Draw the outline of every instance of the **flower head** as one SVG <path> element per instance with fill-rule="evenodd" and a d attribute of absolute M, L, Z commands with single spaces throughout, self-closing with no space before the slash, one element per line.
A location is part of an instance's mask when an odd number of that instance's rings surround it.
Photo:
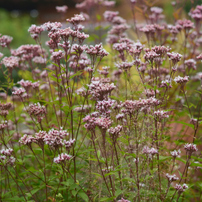
<path fill-rule="evenodd" d="M 58 157 L 54 158 L 53 162 L 54 160 L 54 163 L 61 164 L 59 163 L 64 163 L 65 161 L 69 161 L 72 157 L 72 156 L 65 153 L 61 153 L 63 154 L 58 155 Z"/>
<path fill-rule="evenodd" d="M 65 13 L 67 11 L 68 7 L 65 5 L 61 6 L 56 6 L 56 8 L 57 12 Z"/>
<path fill-rule="evenodd" d="M 174 78 L 174 80 L 176 83 L 183 84 L 189 81 L 188 78 L 190 77 L 186 76 L 184 77 L 178 76 Z"/>
<path fill-rule="evenodd" d="M 192 143 L 188 143 L 184 145 L 184 149 L 190 154 L 193 152 L 198 151 L 198 150 L 195 144 Z"/>
<path fill-rule="evenodd" d="M 180 185 L 181 184 L 176 184 L 175 188 L 178 192 L 178 194 L 180 194 L 185 191 L 188 187 L 186 184 Z"/>

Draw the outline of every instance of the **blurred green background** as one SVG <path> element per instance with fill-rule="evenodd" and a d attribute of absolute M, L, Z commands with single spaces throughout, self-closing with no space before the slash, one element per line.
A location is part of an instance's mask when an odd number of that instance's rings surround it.
<path fill-rule="evenodd" d="M 32 39 L 27 31 L 31 24 L 41 24 L 47 21 L 55 21 L 60 20 L 61 15 L 55 11 L 55 6 L 57 5 L 61 6 L 62 5 L 67 5 L 69 8 L 67 13 L 65 17 L 67 18 L 72 16 L 76 13 L 79 13 L 79 11 L 73 7 L 78 0 L 6 0 L 0 0 L 0 33 L 4 35 L 9 35 L 14 38 L 11 44 L 11 48 L 16 48 L 23 44 L 35 43 L 36 42 Z M 190 11 L 191 7 L 202 4 L 202 0 L 176 0 L 176 6 L 173 7 L 171 4 L 172 0 L 166 0 L 162 1 L 160 0 L 155 2 L 155 6 L 159 6 L 164 8 L 164 13 L 168 22 L 171 23 L 173 22 L 173 15 L 174 11 L 181 7 L 182 7 L 183 12 L 187 13 Z M 130 0 L 116 0 L 116 8 L 106 8 L 109 10 L 119 10 L 120 14 L 123 18 L 129 19 L 133 15 L 129 12 L 126 12 L 126 8 L 130 10 L 129 5 L 130 7 Z M 147 0 L 145 1 L 153 3 L 153 0 Z"/>

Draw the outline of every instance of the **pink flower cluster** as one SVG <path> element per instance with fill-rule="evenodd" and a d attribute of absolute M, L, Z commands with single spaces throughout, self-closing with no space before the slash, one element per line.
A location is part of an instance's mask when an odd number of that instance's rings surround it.
<path fill-rule="evenodd" d="M 2 149 L 0 152 L 1 154 L 7 156 L 11 156 L 13 152 L 13 149 L 9 148 L 7 149 Z"/>
<path fill-rule="evenodd" d="M 174 66 L 176 64 L 181 60 L 182 56 L 181 54 L 172 52 L 173 53 L 167 53 L 167 54 L 169 58 L 169 61 L 170 59 L 173 63 Z"/>
<path fill-rule="evenodd" d="M 160 55 L 153 51 L 154 50 L 149 51 L 151 50 L 147 51 L 146 52 L 144 56 L 144 58 L 147 62 L 148 61 L 152 63 L 155 59 L 159 57 Z"/>
<path fill-rule="evenodd" d="M 5 66 L 6 67 L 10 69 L 12 69 L 19 66 L 19 58 L 14 56 L 9 56 L 11 57 L 4 57 L 2 61 Z"/>
<path fill-rule="evenodd" d="M 122 113 L 118 114 L 116 116 L 117 121 L 118 120 L 122 120 L 124 118 L 124 114 Z"/>
<path fill-rule="evenodd" d="M 99 74 L 104 75 L 106 77 L 109 73 L 109 71 L 108 71 L 110 67 L 106 66 L 101 68 L 103 69 L 102 70 L 98 70 Z"/>
<path fill-rule="evenodd" d="M 160 57 L 162 57 L 171 50 L 171 48 L 163 46 L 154 46 L 154 48 L 153 46 L 151 50 L 155 52 L 155 53 L 160 55 Z"/>
<path fill-rule="evenodd" d="M 189 14 L 191 17 L 192 18 L 197 22 L 202 20 L 202 5 L 197 5 L 195 9 L 190 11 Z"/>
<path fill-rule="evenodd" d="M 91 46 L 85 49 L 87 50 L 85 50 L 87 54 L 89 54 L 91 56 L 98 56 L 102 58 L 105 56 L 107 56 L 109 53 L 104 49 L 103 48 L 101 43 L 99 44 L 94 45 L 96 46 L 89 45 Z"/>
<path fill-rule="evenodd" d="M 175 150 L 169 153 L 171 153 L 171 154 L 174 158 L 179 157 L 180 157 L 181 152 L 182 151 L 178 150 L 179 151 Z"/>
<path fill-rule="evenodd" d="M 42 32 L 44 31 L 44 28 L 41 26 L 32 25 L 28 30 L 28 32 L 32 33 L 31 34 L 31 36 L 33 39 L 37 39 L 41 33 Z"/>
<path fill-rule="evenodd" d="M 44 138 L 47 134 L 47 132 L 45 131 L 39 131 L 39 132 L 35 134 L 35 138 L 33 142 L 37 143 L 42 149 L 44 145 Z"/>
<path fill-rule="evenodd" d="M 14 165 L 16 159 L 13 157 L 12 158 L 13 149 L 10 148 L 6 149 L 2 149 L 0 152 L 1 156 L 0 154 L 0 166 L 2 162 L 3 164 L 4 165 L 12 165 L 10 166 Z"/>
<path fill-rule="evenodd" d="M 196 125 L 198 122 L 198 120 L 194 118 L 191 118 L 190 121 L 191 124 Z"/>
<path fill-rule="evenodd" d="M 153 24 L 149 24 L 147 25 L 146 25 L 138 30 L 142 31 L 140 32 L 144 32 L 147 36 L 154 34 L 156 30 L 154 25 Z"/>
<path fill-rule="evenodd" d="M 176 183 L 175 188 L 178 192 L 178 194 L 180 194 L 185 191 L 188 187 L 186 184 L 183 184 L 182 186 L 179 184 L 177 184 Z"/>
<path fill-rule="evenodd" d="M 0 126 L 0 130 L 2 130 L 3 131 L 6 127 L 7 129 L 8 125 L 7 121 L 5 121 L 1 123 Z"/>
<path fill-rule="evenodd" d="M 48 145 L 52 146 L 52 147 L 56 148 L 60 146 L 63 146 L 64 144 L 63 139 L 70 134 L 65 130 L 62 129 L 62 128 L 59 130 L 51 129 L 44 137 L 44 142 Z"/>
<path fill-rule="evenodd" d="M 154 155 L 158 153 L 158 150 L 152 147 L 152 148 L 147 147 L 149 146 L 145 146 L 142 151 L 144 154 L 149 155 L 149 154 Z"/>
<path fill-rule="evenodd" d="M 33 58 L 32 61 L 37 64 L 46 64 L 46 59 L 40 56 L 37 56 Z"/>
<path fill-rule="evenodd" d="M 201 54 L 197 56 L 196 59 L 198 60 L 202 60 L 202 54 Z"/>
<path fill-rule="evenodd" d="M 198 150 L 195 144 L 192 143 L 188 143 L 184 145 L 184 149 L 190 154 L 193 152 L 198 151 Z"/>
<path fill-rule="evenodd" d="M 46 110 L 45 106 L 41 106 L 40 103 L 36 103 L 38 104 L 30 104 L 28 110 L 29 114 L 32 115 L 36 116 L 39 123 L 40 121 L 41 123 L 42 118 L 43 120 L 43 115 L 46 114 Z"/>
<path fill-rule="evenodd" d="M 105 130 L 109 129 L 110 125 L 111 127 L 112 121 L 109 117 L 99 117 L 101 118 L 96 118 L 95 123 L 96 127 L 97 125 L 101 130 Z"/>
<path fill-rule="evenodd" d="M 174 78 L 174 80 L 176 83 L 183 84 L 189 81 L 188 77 L 189 78 L 188 76 L 183 77 L 179 76 L 178 76 Z"/>
<path fill-rule="evenodd" d="M 12 106 L 13 105 L 9 102 L 10 103 L 0 103 L 0 109 L 3 110 L 9 110 Z"/>
<path fill-rule="evenodd" d="M 86 123 L 84 126 L 87 130 L 94 131 L 96 126 L 95 122 L 98 116 L 98 113 L 94 113 L 96 112 L 92 113 L 89 115 L 87 115 L 84 119 L 83 117 L 83 122 L 87 122 Z"/>
<path fill-rule="evenodd" d="M 157 118 L 159 120 L 161 120 L 165 118 L 168 118 L 169 116 L 167 111 L 159 110 L 158 111 L 154 111 L 154 115 L 156 119 Z"/>
<path fill-rule="evenodd" d="M 119 12 L 117 11 L 105 11 L 103 15 L 106 21 L 107 19 L 108 22 L 112 22 L 115 17 L 118 16 Z"/>
<path fill-rule="evenodd" d="M 15 50 L 11 50 L 12 55 L 16 56 L 20 58 L 20 61 L 31 61 L 33 58 L 38 56 L 38 57 L 42 55 L 46 57 L 47 57 L 45 49 L 43 49 L 38 45 L 23 45 L 21 46 Z"/>
<path fill-rule="evenodd" d="M 15 88 L 15 90 L 11 93 L 14 95 L 22 96 L 26 91 L 24 88 Z"/>
<path fill-rule="evenodd" d="M 1 110 L 0 113 L 0 115 L 4 117 L 5 119 L 8 114 L 9 113 L 8 110 Z"/>
<path fill-rule="evenodd" d="M 110 108 L 114 105 L 115 101 L 115 100 L 108 99 L 108 100 L 97 101 L 96 108 L 102 116 L 108 116 L 108 113 L 109 115 L 111 111 Z"/>
<path fill-rule="evenodd" d="M 115 1 L 102 0 L 96 1 L 98 0 L 84 0 L 83 2 L 79 3 L 76 4 L 76 8 L 79 9 L 84 10 L 88 10 L 92 8 L 93 7 L 98 7 L 100 5 L 110 7 L 115 5 Z"/>
<path fill-rule="evenodd" d="M 67 11 L 68 7 L 65 5 L 61 6 L 56 6 L 56 8 L 57 12 L 65 13 Z"/>
<path fill-rule="evenodd" d="M 102 170 L 103 172 L 108 173 L 111 171 L 113 171 L 113 166 L 108 166 L 107 168 L 103 168 Z"/>
<path fill-rule="evenodd" d="M 162 81 L 161 82 L 160 88 L 161 87 L 171 88 L 172 86 L 170 82 L 170 80 L 164 80 Z"/>
<path fill-rule="evenodd" d="M 146 99 L 132 100 L 127 100 L 122 104 L 125 109 L 122 109 L 122 112 L 125 114 L 131 114 L 138 111 L 139 110 L 144 107 L 144 108 L 146 107 L 147 108 L 153 106 L 158 106 L 160 103 L 160 101 L 153 97 L 149 97 L 151 98 Z"/>
<path fill-rule="evenodd" d="M 124 34 L 124 33 L 130 26 L 126 24 L 126 21 L 121 17 L 117 15 L 120 13 L 112 11 L 111 11 L 107 11 L 103 14 L 105 19 L 106 20 L 111 23 L 112 23 L 113 26 L 112 27 L 110 31 L 109 29 L 107 41 L 108 42 L 111 44 L 117 43 L 119 39 L 123 38 Z M 120 41 L 121 43 L 121 40 Z"/>
<path fill-rule="evenodd" d="M 29 146 L 31 146 L 31 143 L 34 142 L 35 142 L 35 138 L 31 135 L 29 135 L 25 134 L 24 136 L 20 138 L 19 142 L 22 144 Z"/>
<path fill-rule="evenodd" d="M 176 23 L 176 24 L 181 26 L 181 27 L 187 31 L 189 31 L 189 30 L 194 28 L 194 23 L 192 21 L 185 19 L 183 20 L 178 20 Z"/>
<path fill-rule="evenodd" d="M 25 81 L 23 78 L 21 81 L 17 82 L 19 84 L 24 88 L 27 90 L 31 87 L 35 88 L 34 89 L 39 87 L 39 82 L 34 82 L 27 80 Z"/>
<path fill-rule="evenodd" d="M 102 0 L 99 2 L 101 2 L 103 6 L 110 7 L 114 6 L 115 5 L 115 1 Z"/>
<path fill-rule="evenodd" d="M 63 146 L 69 147 L 73 144 L 75 140 L 70 140 L 69 142 L 65 140 L 64 141 L 65 137 L 69 135 L 66 130 L 64 130 L 61 128 L 60 130 L 50 129 L 48 133 L 45 131 L 39 131 L 39 132 L 35 134 L 35 136 L 30 135 L 26 135 L 26 133 L 19 141 L 20 143 L 29 146 L 31 146 L 31 143 L 35 143 L 39 144 L 40 147 L 43 147 L 44 143 L 51 146 L 51 147 L 56 148 Z"/>
<path fill-rule="evenodd" d="M 91 108 L 93 106 L 89 105 L 83 105 L 82 107 L 78 107 L 74 108 L 74 111 L 79 112 L 84 112 L 84 113 L 88 112 Z"/>
<path fill-rule="evenodd" d="M 62 50 L 58 50 L 60 51 L 53 51 L 51 55 L 51 60 L 55 61 L 56 62 L 60 61 L 64 56 L 64 54 Z"/>
<path fill-rule="evenodd" d="M 69 148 L 73 145 L 76 140 L 75 139 L 71 139 L 71 137 L 69 141 L 64 140 L 63 142 L 65 147 L 68 148 Z"/>
<path fill-rule="evenodd" d="M 44 31 L 45 30 L 50 31 L 57 31 L 59 27 L 60 29 L 62 27 L 62 23 L 58 22 L 47 22 L 43 24 Z"/>
<path fill-rule="evenodd" d="M 118 137 L 118 136 L 122 130 L 123 128 L 123 126 L 119 125 L 115 126 L 117 127 L 112 127 L 109 129 L 108 130 L 109 134 L 111 134 L 113 136 Z"/>
<path fill-rule="evenodd" d="M 159 7 L 151 7 L 150 9 L 152 13 L 159 14 L 161 14 L 163 11 L 163 9 Z"/>
<path fill-rule="evenodd" d="M 168 25 L 167 27 L 170 33 L 172 33 L 174 36 L 174 38 L 172 38 L 173 41 L 176 40 L 175 36 L 181 31 L 182 27 L 179 25 Z"/>
<path fill-rule="evenodd" d="M 119 36 L 123 34 L 126 30 L 130 28 L 130 26 L 125 23 L 124 24 L 116 25 L 112 26 L 111 30 L 108 32 L 110 35 L 118 35 Z"/>
<path fill-rule="evenodd" d="M 186 66 L 190 69 L 196 70 L 196 61 L 193 59 L 188 59 L 190 60 L 185 60 L 185 62 L 184 62 Z"/>
<path fill-rule="evenodd" d="M 67 19 L 66 21 L 74 25 L 77 25 L 82 22 L 86 20 L 85 19 L 83 15 L 79 14 L 75 14 L 74 17 L 70 18 L 72 19 Z"/>
<path fill-rule="evenodd" d="M 171 175 L 170 176 L 167 172 L 166 176 L 169 182 L 171 182 L 179 180 L 179 179 L 175 174 Z"/>
<path fill-rule="evenodd" d="M 128 49 L 127 43 L 125 42 L 121 42 L 123 43 L 114 43 L 113 45 L 113 49 L 114 49 L 120 52 L 120 53 L 123 52 L 123 51 Z"/>
<path fill-rule="evenodd" d="M 101 82 L 103 81 L 98 78 L 94 78 L 93 76 L 91 83 L 91 84 L 87 85 L 89 86 L 89 90 L 88 92 L 92 97 L 93 99 L 98 100 L 105 100 L 103 99 L 107 98 L 108 94 L 112 92 L 111 91 L 115 89 L 117 87 L 113 84 L 115 83 L 110 83 L 112 84 Z"/>
<path fill-rule="evenodd" d="M 151 14 L 149 16 L 150 21 L 153 23 L 158 23 L 158 21 L 164 18 L 164 17 L 163 13 L 162 15 L 163 9 L 159 7 L 152 7 L 150 8 Z"/>
<path fill-rule="evenodd" d="M 120 69 L 127 70 L 131 68 L 134 64 L 134 62 L 130 62 L 124 61 L 126 62 L 115 63 L 115 66 L 119 68 Z"/>
<path fill-rule="evenodd" d="M 61 163 L 65 163 L 65 161 L 69 161 L 72 157 L 72 156 L 65 153 L 60 153 L 62 154 L 58 155 L 58 157 L 55 157 L 53 161 L 54 161 L 54 163 L 60 164 Z"/>
<path fill-rule="evenodd" d="M 4 47 L 9 47 L 9 46 L 13 39 L 13 37 L 5 35 L 1 36 L 1 35 L 0 33 L 1 38 L 0 36 L 0 47 L 1 45 L 4 49 Z"/>
<path fill-rule="evenodd" d="M 130 202 L 130 201 L 123 198 L 122 199 L 117 201 L 118 202 Z"/>

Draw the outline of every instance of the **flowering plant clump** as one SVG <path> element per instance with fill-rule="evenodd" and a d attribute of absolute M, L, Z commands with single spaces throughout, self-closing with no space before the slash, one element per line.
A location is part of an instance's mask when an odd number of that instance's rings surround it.
<path fill-rule="evenodd" d="M 145 201 L 200 201 L 201 193 L 200 173 L 201 169 L 201 114 L 202 108 L 201 35 L 202 6 L 198 5 L 189 12 L 190 20 L 180 18 L 179 9 L 174 14 L 173 24 L 166 23 L 163 9 L 152 4 L 148 1 L 130 0 L 131 14 L 134 24 L 127 24 L 127 20 L 123 19 L 117 11 L 105 11 L 100 15 L 103 9 L 96 9 L 102 7 L 109 9 L 115 5 L 115 1 L 99 0 L 85 0 L 75 5 L 82 12 L 63 22 L 47 22 L 41 25 L 31 25 L 28 31 L 36 44 L 22 45 L 16 49 L 11 48 L 13 38 L 5 35 L 0 35 L 0 47 L 10 50 L 10 56 L 0 53 L 2 75 L 6 78 L 2 83 L 0 95 L 0 163 L 1 170 L 0 187 L 0 201 L 77 201 L 112 201 L 116 202 Z M 100 25 L 107 23 L 104 36 L 97 36 L 88 29 L 87 23 L 92 23 L 95 12 Z M 146 24 L 138 23 L 136 16 L 137 10 L 143 15 Z M 69 8 L 65 5 L 56 7 L 56 11 L 63 15 Z M 15 70 L 22 79 L 14 82 L 12 75 Z M 43 41 L 43 35 L 47 35 L 48 42 Z M 91 44 L 94 36 L 95 42 Z"/>

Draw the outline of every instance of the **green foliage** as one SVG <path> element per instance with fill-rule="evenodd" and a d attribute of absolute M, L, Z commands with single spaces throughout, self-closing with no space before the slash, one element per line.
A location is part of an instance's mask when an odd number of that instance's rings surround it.
<path fill-rule="evenodd" d="M 26 14 L 22 14 L 22 15 L 16 18 L 12 17 L 9 12 L 6 11 L 1 9 L 0 12 L 0 22 L 1 24 L 0 29 L 0 33 L 3 35 L 8 35 L 13 37 L 12 47 L 15 48 L 16 48 L 23 44 L 27 44 L 34 43 L 34 40 L 31 38 L 29 33 L 28 32 L 28 28 L 30 27 L 31 21 L 31 17 Z"/>

